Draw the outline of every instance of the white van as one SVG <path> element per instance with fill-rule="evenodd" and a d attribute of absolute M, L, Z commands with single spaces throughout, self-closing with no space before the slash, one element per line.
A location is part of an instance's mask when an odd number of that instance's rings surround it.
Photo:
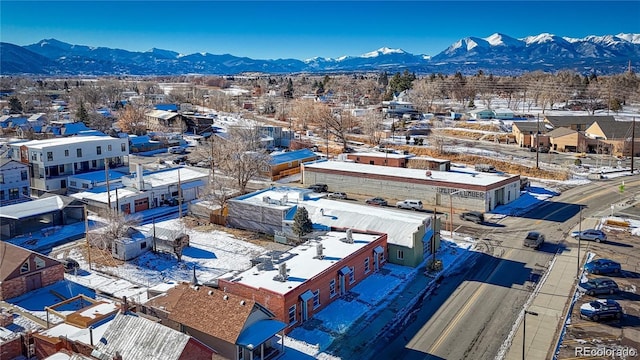
<path fill-rule="evenodd" d="M 168 153 L 175 154 L 182 154 L 186 151 L 185 150 L 183 147 L 179 146 L 168 147 Z"/>
<path fill-rule="evenodd" d="M 407 209 L 416 210 L 421 210 L 423 209 L 423 205 L 421 201 L 419 200 L 408 199 L 406 200 L 397 202 L 396 205 L 397 208 Z"/>

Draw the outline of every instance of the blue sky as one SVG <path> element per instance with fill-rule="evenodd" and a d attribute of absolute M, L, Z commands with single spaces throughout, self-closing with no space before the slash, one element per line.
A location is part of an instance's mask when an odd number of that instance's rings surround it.
<path fill-rule="evenodd" d="M 123 49 L 133 51 L 145 51 L 155 47 L 187 54 L 199 52 L 245 56 L 257 59 L 296 58 L 355 56 L 384 47 L 399 48 L 414 54 L 436 55 L 461 38 L 472 36 L 484 38 L 498 32 L 517 38 L 548 32 L 559 36 L 578 37 L 624 33 L 640 33 L 640 1 L 410 1 L 225 1 L 24 1 L 1 0 L 0 5 L 0 41 L 25 46 L 51 37 L 72 44 Z"/>

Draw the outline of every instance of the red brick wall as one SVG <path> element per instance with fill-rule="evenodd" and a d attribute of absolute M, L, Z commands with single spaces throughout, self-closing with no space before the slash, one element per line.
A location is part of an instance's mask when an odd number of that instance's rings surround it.
<path fill-rule="evenodd" d="M 29 276 L 41 272 L 41 279 L 43 287 L 47 286 L 64 279 L 64 268 L 62 264 L 58 264 L 41 270 L 28 272 L 23 276 L 3 281 L 0 285 L 0 300 L 8 299 L 19 296 L 27 292 L 26 276 Z"/>
<path fill-rule="evenodd" d="M 357 154 L 358 155 L 350 154 L 346 157 L 350 160 L 352 160 L 357 163 L 368 164 L 372 164 L 371 161 L 373 161 L 373 165 L 389 166 L 398 167 L 406 167 L 407 159 L 405 158 L 390 157 L 380 156 L 369 156 Z"/>
<path fill-rule="evenodd" d="M 278 294 L 262 288 L 258 289 L 236 282 L 230 282 L 219 278 L 219 288 L 233 294 L 254 300 L 274 313 L 275 318 L 287 324 L 289 323 L 288 309 L 295 304 L 296 308 L 296 324 L 285 329 L 286 334 L 301 323 L 301 307 L 299 296 L 308 290 L 315 291 L 320 289 L 320 306 L 313 310 L 313 299 L 308 300 L 308 317 L 312 318 L 314 313 L 319 312 L 333 301 L 339 298 L 340 286 L 338 271 L 346 266 L 355 267 L 355 283 L 349 284 L 348 275 L 345 280 L 345 291 L 349 291 L 365 278 L 374 273 L 373 249 L 378 246 L 382 246 L 387 252 L 387 236 L 385 233 L 367 246 L 352 254 L 325 271 L 308 280 L 301 286 L 284 295 Z M 332 299 L 330 295 L 329 284 L 333 278 L 336 282 L 336 294 Z M 370 260 L 370 271 L 365 274 L 364 261 L 367 256 Z M 387 262 L 379 264 L 381 268 Z"/>
<path fill-rule="evenodd" d="M 205 360 L 212 359 L 212 355 L 214 354 L 214 351 L 198 341 L 192 338 L 191 338 L 186 345 L 179 359 L 180 360 Z"/>
<path fill-rule="evenodd" d="M 17 338 L 1 343 L 0 344 L 0 359 L 12 359 L 18 357 L 22 355 L 22 348 L 21 337 L 18 336 Z"/>

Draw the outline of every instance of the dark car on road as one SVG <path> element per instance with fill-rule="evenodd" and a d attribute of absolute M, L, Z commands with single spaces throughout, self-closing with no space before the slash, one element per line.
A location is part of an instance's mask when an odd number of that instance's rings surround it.
<path fill-rule="evenodd" d="M 600 294 L 611 294 L 615 293 L 619 291 L 619 287 L 617 283 L 611 279 L 607 278 L 595 278 L 593 279 L 589 279 L 588 281 L 580 283 L 579 286 L 580 290 L 584 292 L 588 295 L 594 296 Z"/>
<path fill-rule="evenodd" d="M 596 321 L 607 318 L 613 318 L 618 319 L 622 318 L 623 314 L 622 308 L 620 304 L 614 300 L 608 299 L 600 299 L 581 305 L 580 310 L 580 316 L 585 317 L 591 320 Z"/>
<path fill-rule="evenodd" d="M 327 192 L 328 190 L 328 186 L 325 184 L 321 184 L 317 183 L 319 184 L 314 184 L 308 187 L 308 189 L 310 189 L 314 191 L 315 192 L 321 193 L 322 192 Z"/>
<path fill-rule="evenodd" d="M 467 211 L 469 212 L 464 212 L 460 214 L 460 219 L 474 222 L 475 223 L 480 224 L 484 222 L 484 216 L 481 212 L 475 211 Z"/>
<path fill-rule="evenodd" d="M 607 240 L 607 235 L 603 231 L 594 229 L 589 229 L 582 231 L 578 231 L 572 232 L 571 236 L 578 240 L 587 240 L 599 242 L 603 242 Z"/>
<path fill-rule="evenodd" d="M 369 205 L 383 206 L 387 206 L 387 201 L 382 198 L 378 197 L 373 197 L 375 198 L 368 199 L 364 202 Z"/>
<path fill-rule="evenodd" d="M 619 274 L 621 271 L 621 264 L 612 260 L 602 258 L 604 259 L 600 259 L 594 260 L 584 265 L 584 268 L 587 273 L 598 274 Z"/>

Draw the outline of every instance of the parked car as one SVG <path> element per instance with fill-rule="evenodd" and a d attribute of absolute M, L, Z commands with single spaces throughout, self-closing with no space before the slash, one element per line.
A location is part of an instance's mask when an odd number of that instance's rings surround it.
<path fill-rule="evenodd" d="M 373 197 L 375 198 L 368 199 L 364 202 L 369 205 L 386 206 L 388 205 L 387 201 L 382 198 L 378 197 Z"/>
<path fill-rule="evenodd" d="M 581 305 L 580 310 L 580 314 L 581 318 L 585 317 L 591 320 L 596 321 L 606 318 L 611 318 L 620 319 L 624 315 L 621 305 L 617 301 L 610 299 L 599 299 L 585 304 Z"/>
<path fill-rule="evenodd" d="M 315 192 L 321 193 L 322 192 L 326 192 L 328 191 L 328 187 L 326 184 L 322 184 L 318 183 L 310 186 L 307 188 L 312 190 Z"/>
<path fill-rule="evenodd" d="M 478 224 L 480 224 L 484 222 L 484 214 L 478 211 L 468 211 L 460 214 L 460 219 L 474 222 Z"/>
<path fill-rule="evenodd" d="M 617 283 L 611 279 L 607 278 L 595 278 L 579 284 L 579 288 L 587 294 L 591 296 L 601 294 L 612 294 L 619 291 L 619 287 Z"/>
<path fill-rule="evenodd" d="M 75 271 L 80 267 L 79 263 L 75 260 L 71 258 L 66 258 L 61 261 L 61 262 L 64 266 L 65 272 L 69 273 L 73 273 Z"/>
<path fill-rule="evenodd" d="M 584 265 L 584 268 L 587 273 L 598 274 L 617 274 L 621 272 L 621 267 L 620 263 L 613 261 L 613 260 L 601 258 L 601 259 L 594 260 Z"/>
<path fill-rule="evenodd" d="M 396 208 L 415 210 L 422 210 L 423 208 L 423 203 L 419 200 L 408 199 L 406 200 L 400 201 L 396 203 Z"/>
<path fill-rule="evenodd" d="M 328 198 L 339 199 L 347 199 L 347 194 L 343 192 L 332 192 L 327 195 Z"/>
<path fill-rule="evenodd" d="M 180 156 L 179 156 L 172 161 L 174 165 L 175 164 L 179 164 L 184 163 L 187 161 L 187 155 L 182 155 Z"/>
<path fill-rule="evenodd" d="M 536 231 L 532 231 L 527 234 L 527 235 L 524 240 L 523 245 L 526 247 L 531 247 L 535 249 L 538 249 L 544 244 L 545 238 L 544 234 L 541 233 Z"/>
<path fill-rule="evenodd" d="M 186 150 L 183 147 L 179 146 L 172 146 L 167 149 L 168 153 L 175 154 L 184 154 Z"/>
<path fill-rule="evenodd" d="M 571 233 L 571 236 L 578 240 L 578 239 L 583 240 L 589 240 L 598 242 L 603 242 L 607 240 L 607 235 L 603 231 L 594 229 L 589 229 L 582 231 L 575 231 Z"/>

